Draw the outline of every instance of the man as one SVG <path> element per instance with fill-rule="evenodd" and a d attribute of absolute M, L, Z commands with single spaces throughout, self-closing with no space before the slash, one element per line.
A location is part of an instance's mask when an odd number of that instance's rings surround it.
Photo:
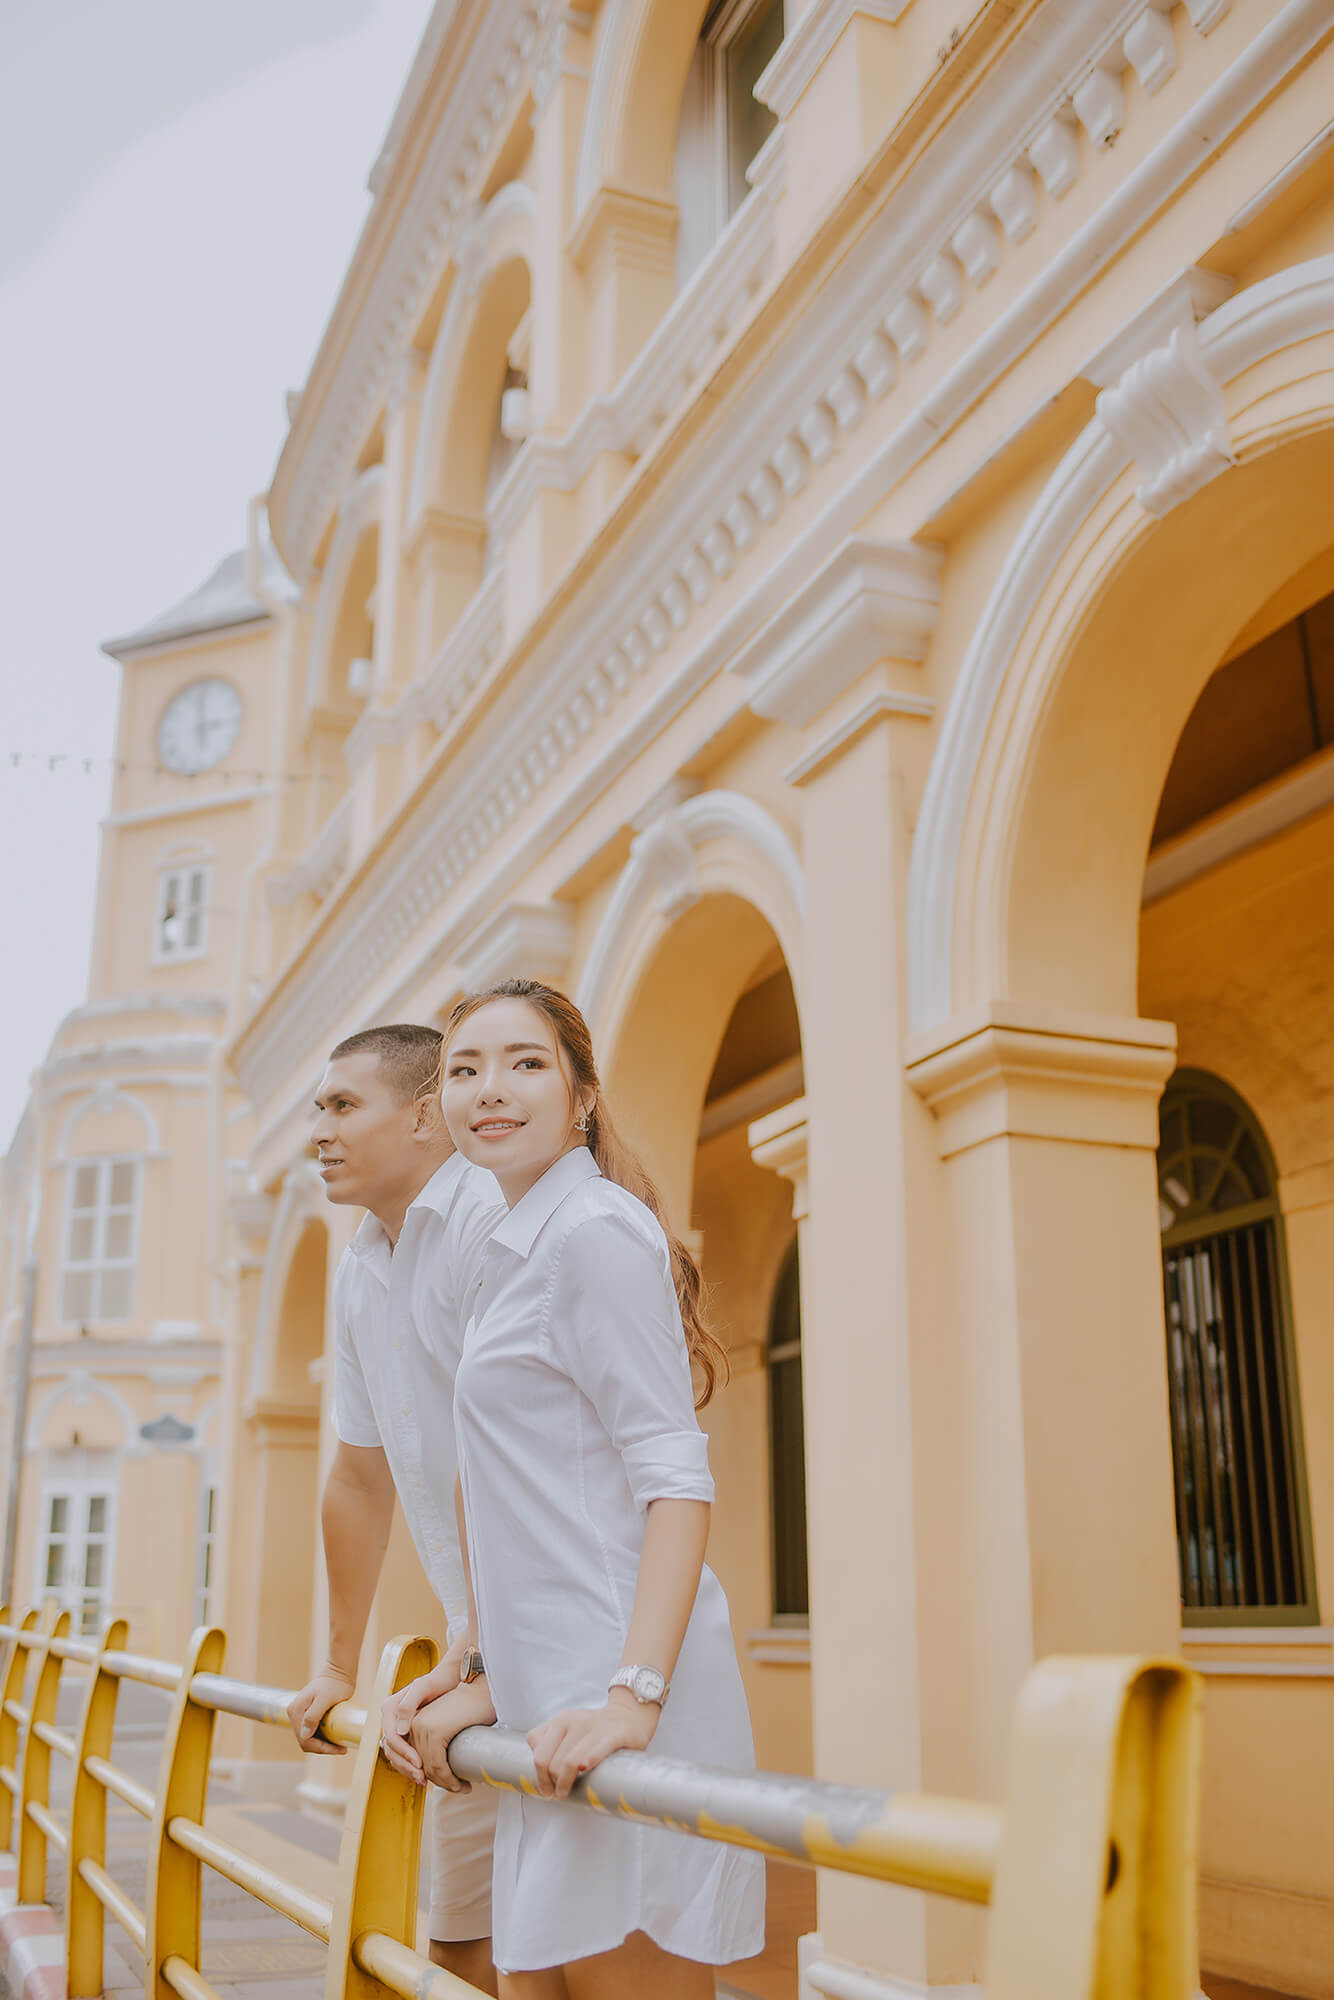
<path fill-rule="evenodd" d="M 467 1621 L 466 1587 L 454 1503 L 455 1461 L 452 1395 L 470 1297 L 487 1240 L 505 1208 L 492 1177 L 455 1154 L 442 1114 L 437 1084 L 441 1036 L 429 1027 L 395 1023 L 356 1033 L 334 1048 L 318 1089 L 312 1138 L 329 1201 L 368 1210 L 338 1267 L 334 1285 L 333 1425 L 338 1441 L 322 1502 L 322 1529 L 329 1585 L 329 1632 L 326 1664 L 289 1704 L 289 1717 L 304 1750 L 343 1754 L 314 1735 L 324 1713 L 353 1694 L 359 1655 L 389 1535 L 396 1492 L 427 1577 L 445 1609 L 452 1658 L 460 1654 Z M 432 1960 L 490 1994 L 497 1991 L 491 1957 L 490 1890 L 496 1795 L 482 1786 L 460 1792 L 434 1791 L 430 1929 Z"/>

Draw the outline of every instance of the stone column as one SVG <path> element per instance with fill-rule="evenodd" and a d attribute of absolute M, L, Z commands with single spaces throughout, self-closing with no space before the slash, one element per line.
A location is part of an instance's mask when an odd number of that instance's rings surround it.
<path fill-rule="evenodd" d="M 1055 1652 L 1175 1652 L 1179 1612 L 1155 1165 L 1158 1097 L 1174 1065 L 1175 1030 L 1168 1024 L 993 1004 L 911 1044 L 907 1077 L 932 1112 L 946 1176 L 952 1232 L 955 1474 L 959 1482 L 963 1628 L 959 1635 L 969 1663 L 966 1761 L 974 1792 L 1002 1796 L 1010 1715 L 1022 1678 L 1036 1659 Z"/>
<path fill-rule="evenodd" d="M 925 1318 L 917 1275 L 929 1258 L 930 1228 L 918 1213 L 921 1155 L 931 1168 L 926 1118 L 904 1079 L 901 938 L 912 796 L 927 754 L 922 721 L 932 713 L 918 669 L 938 606 L 939 557 L 931 551 L 868 540 L 845 545 L 731 666 L 750 682 L 752 709 L 801 732 L 802 752 L 785 775 L 800 797 L 805 905 L 802 959 L 793 969 L 801 1015 L 809 1164 L 801 1244 L 814 1763 L 821 1778 L 918 1790 L 925 1782 L 921 1692 L 919 1515 L 914 1454 L 914 1323 Z M 922 1982 L 929 1972 L 923 1898 L 832 1873 L 819 1878 L 820 1928 L 826 1953 Z M 802 1200 L 794 1124 L 760 1137 L 774 1165 L 781 1147 Z"/>

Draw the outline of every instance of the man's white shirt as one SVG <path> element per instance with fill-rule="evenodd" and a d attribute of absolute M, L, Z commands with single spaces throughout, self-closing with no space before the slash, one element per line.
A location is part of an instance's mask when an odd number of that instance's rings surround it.
<path fill-rule="evenodd" d="M 455 1154 L 440 1167 L 408 1209 L 394 1250 L 381 1223 L 367 1213 L 340 1261 L 334 1281 L 334 1369 L 332 1420 L 336 1436 L 348 1445 L 384 1448 L 406 1522 L 425 1572 L 449 1619 L 451 1633 L 466 1615 L 466 1588 L 453 1503 L 457 1466 L 453 1404 L 454 1380 L 486 1246 L 506 1207 L 492 1175 Z"/>

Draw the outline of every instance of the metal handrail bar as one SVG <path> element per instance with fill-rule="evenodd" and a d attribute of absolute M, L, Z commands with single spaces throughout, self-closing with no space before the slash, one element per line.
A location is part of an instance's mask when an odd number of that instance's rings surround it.
<path fill-rule="evenodd" d="M 79 1864 L 78 1873 L 107 1912 L 113 1916 L 142 1954 L 146 1947 L 146 1922 L 144 1914 L 120 1888 L 102 1865 L 86 1857 Z"/>
<path fill-rule="evenodd" d="M 73 1736 L 52 1724 L 38 1720 L 32 1724 L 32 1733 L 51 1749 L 72 1762 L 77 1761 L 77 1745 Z"/>
<path fill-rule="evenodd" d="M 778 1856 L 979 1903 L 989 1902 L 1003 1825 L 1003 1809 L 989 1804 L 860 1788 L 771 1773 L 718 1770 L 646 1752 L 618 1752 L 607 1758 L 569 1793 L 571 1802 L 616 1817 L 650 1821 L 677 1831 Z M 457 1775 L 501 1789 L 537 1794 L 535 1765 L 525 1737 L 517 1731 L 494 1726 L 463 1731 L 450 1745 L 449 1760 Z"/>
<path fill-rule="evenodd" d="M 27 1816 L 56 1848 L 62 1854 L 68 1854 L 68 1837 L 65 1829 L 48 1807 L 37 1801 L 29 1801 L 26 1807 Z"/>
<path fill-rule="evenodd" d="M 91 1755 L 85 1758 L 83 1767 L 96 1782 L 145 1818 L 152 1819 L 156 1802 L 153 1794 L 105 1759 Z"/>
<path fill-rule="evenodd" d="M 3 1713 L 11 1718 L 21 1726 L 26 1728 L 30 1719 L 30 1710 L 17 1699 L 11 1698 L 4 1701 L 3 1706 Z"/>
<path fill-rule="evenodd" d="M 283 1728 L 291 1727 L 287 1710 L 296 1690 L 252 1684 L 228 1676 L 200 1673 L 193 1676 L 190 1686 L 190 1699 L 199 1705 L 217 1711 Z M 318 1734 L 324 1739 L 348 1747 L 358 1747 L 367 1721 L 367 1711 L 344 1700 L 325 1713 Z"/>
<path fill-rule="evenodd" d="M 360 1970 L 383 1985 L 402 2000 L 477 2000 L 478 1990 L 456 1975 L 427 1959 L 410 1947 L 381 1933 L 371 1931 L 360 1934 L 352 1943 L 352 1958 Z"/>
<path fill-rule="evenodd" d="M 174 1842 L 229 1880 L 327 1944 L 332 1921 L 332 1905 L 292 1885 L 233 1846 L 186 1818 L 176 1817 L 167 1823 L 167 1833 Z"/>
<path fill-rule="evenodd" d="M 179 1955 L 173 1954 L 164 1959 L 160 1967 L 161 1977 L 182 2000 L 220 2000 L 217 1990 L 204 1976 Z"/>
<path fill-rule="evenodd" d="M 62 1638 L 50 1641 L 49 1651 L 63 1661 L 92 1667 L 97 1658 L 97 1649 L 90 1641 Z"/>
<path fill-rule="evenodd" d="M 99 1663 L 105 1672 L 119 1678 L 131 1680 L 174 1693 L 178 1688 L 183 1671 L 181 1667 L 125 1651 L 116 1651 L 103 1654 Z"/>

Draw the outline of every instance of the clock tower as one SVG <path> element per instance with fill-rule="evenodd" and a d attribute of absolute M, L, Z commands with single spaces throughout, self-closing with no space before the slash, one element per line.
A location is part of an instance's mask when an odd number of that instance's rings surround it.
<path fill-rule="evenodd" d="M 215 1549 L 220 1531 L 221 1416 L 228 1289 L 213 1221 L 246 1186 L 242 1168 L 250 1136 L 222 1057 L 241 1004 L 268 967 L 252 962 L 270 928 L 248 920 L 287 781 L 280 744 L 291 587 L 272 551 L 232 555 L 189 597 L 105 649 L 120 665 L 122 680 L 111 804 L 103 829 L 88 997 L 59 1027 L 7 1161 L 7 1210 L 24 1218 L 26 1245 L 5 1247 L 38 1273 L 13 1585 L 19 1600 L 54 1591 L 70 1609 L 76 1630 L 95 1631 L 110 1611 L 127 1613 L 143 1649 L 178 1656 L 193 1624 L 219 1614 Z"/>

